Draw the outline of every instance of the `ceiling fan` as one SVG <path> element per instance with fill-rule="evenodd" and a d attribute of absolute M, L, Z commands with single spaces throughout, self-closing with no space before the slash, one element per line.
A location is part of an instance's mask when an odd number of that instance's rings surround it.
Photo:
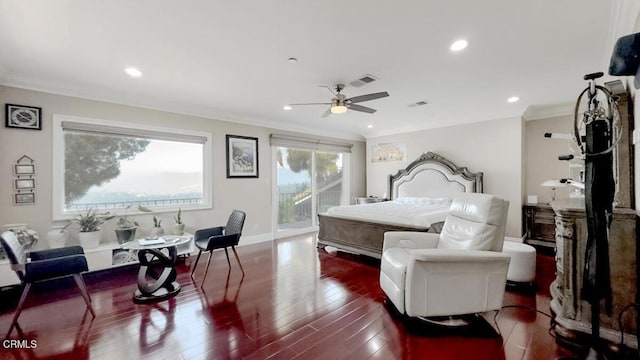
<path fill-rule="evenodd" d="M 388 92 L 384 92 L 372 93 L 348 98 L 340 92 L 345 88 L 345 84 L 338 84 L 334 86 L 335 92 L 327 86 L 321 86 L 330 90 L 334 96 L 331 102 L 321 103 L 301 103 L 289 104 L 290 106 L 305 105 L 330 105 L 330 107 L 321 117 L 326 117 L 333 113 L 334 114 L 338 114 L 345 113 L 348 109 L 372 114 L 376 112 L 376 109 L 371 108 L 356 104 L 362 102 L 381 98 L 389 96 Z"/>

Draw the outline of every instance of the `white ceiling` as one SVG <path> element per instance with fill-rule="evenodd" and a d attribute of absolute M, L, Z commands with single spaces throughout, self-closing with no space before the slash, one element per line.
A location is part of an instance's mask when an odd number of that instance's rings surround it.
<path fill-rule="evenodd" d="M 407 0 L 403 1 L 341 0 L 308 1 L 302 0 L 190 0 L 186 1 L 152 0 L 0 0 L 0 84 L 265 126 L 354 139 L 463 123 L 521 116 L 527 108 L 554 108 L 573 102 L 585 83 L 581 76 L 591 72 L 607 70 L 613 1 L 593 0 L 483 0 Z M 347 86 L 344 92 L 348 97 L 386 90 L 391 96 L 361 104 L 379 110 L 373 115 L 353 111 L 321 119 L 325 106 L 299 106 L 286 113 L 281 107 L 288 103 L 330 101 L 331 93 L 318 85 L 346 84 L 369 73 L 379 81 L 359 88 Z M 450 43 L 459 38 L 466 38 L 470 45 L 460 53 L 449 52 Z M 141 68 L 145 76 L 134 80 L 122 71 L 127 65 Z M 513 105 L 506 102 L 509 96 L 519 96 L 521 100 Z M 431 104 L 414 108 L 407 105 L 423 100 Z M 292 56 L 299 60 L 293 64 L 286 60 Z"/>

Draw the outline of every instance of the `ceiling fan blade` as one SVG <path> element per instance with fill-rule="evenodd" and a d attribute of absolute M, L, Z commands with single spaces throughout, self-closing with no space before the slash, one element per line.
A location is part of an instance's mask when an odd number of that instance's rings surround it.
<path fill-rule="evenodd" d="M 388 92 L 377 92 L 379 93 L 374 93 L 357 96 L 344 100 L 346 101 L 350 101 L 351 103 L 355 103 L 367 101 L 381 98 L 389 96 Z"/>
<path fill-rule="evenodd" d="M 306 105 L 330 105 L 333 103 L 294 103 L 292 104 L 287 104 L 291 106 Z"/>
<path fill-rule="evenodd" d="M 355 104 L 349 104 L 351 105 L 347 105 L 348 109 L 362 112 L 369 113 L 371 114 L 376 112 L 377 110 L 367 107 Z"/>
<path fill-rule="evenodd" d="M 324 118 L 329 116 L 330 114 L 331 116 L 331 108 L 328 108 L 322 116 Z"/>

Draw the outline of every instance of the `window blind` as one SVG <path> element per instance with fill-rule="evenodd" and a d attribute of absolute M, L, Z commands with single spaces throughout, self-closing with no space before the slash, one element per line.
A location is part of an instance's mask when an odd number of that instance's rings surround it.
<path fill-rule="evenodd" d="M 203 144 L 207 143 L 207 138 L 205 136 L 177 133 L 172 133 L 159 131 L 120 127 L 83 123 L 68 121 L 62 121 L 62 129 L 65 131 L 70 131 L 91 134 L 115 136 L 150 139 L 157 140 L 176 141 Z"/>
<path fill-rule="evenodd" d="M 341 142 L 337 140 L 317 139 L 291 135 L 271 134 L 270 139 L 270 144 L 273 146 L 279 146 L 300 149 L 326 151 L 347 153 L 351 153 L 352 143 L 345 142 Z"/>

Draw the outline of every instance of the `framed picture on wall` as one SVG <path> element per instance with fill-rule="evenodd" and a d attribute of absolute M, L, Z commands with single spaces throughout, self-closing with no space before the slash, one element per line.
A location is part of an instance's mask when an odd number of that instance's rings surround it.
<path fill-rule="evenodd" d="M 26 179 L 20 178 L 16 178 L 18 179 L 14 179 L 14 186 L 15 190 L 25 190 L 34 189 L 35 187 L 35 179 L 33 178 Z"/>
<path fill-rule="evenodd" d="M 35 175 L 35 165 L 33 164 L 14 164 L 14 175 L 18 176 L 25 175 Z"/>
<path fill-rule="evenodd" d="M 5 126 L 9 128 L 15 128 L 35 130 L 42 130 L 41 115 L 41 108 L 29 106 L 10 104 L 5 104 L 5 115 L 6 119 Z"/>
<path fill-rule="evenodd" d="M 35 204 L 35 193 L 31 192 L 27 193 L 15 193 L 14 196 L 14 203 L 17 205 L 24 205 Z"/>
<path fill-rule="evenodd" d="M 379 143 L 372 146 L 371 153 L 371 162 L 374 163 L 381 162 L 404 161 L 406 160 L 406 143 Z"/>
<path fill-rule="evenodd" d="M 258 148 L 258 138 L 232 135 L 226 135 L 226 162 L 227 178 L 255 178 L 259 177 Z"/>

